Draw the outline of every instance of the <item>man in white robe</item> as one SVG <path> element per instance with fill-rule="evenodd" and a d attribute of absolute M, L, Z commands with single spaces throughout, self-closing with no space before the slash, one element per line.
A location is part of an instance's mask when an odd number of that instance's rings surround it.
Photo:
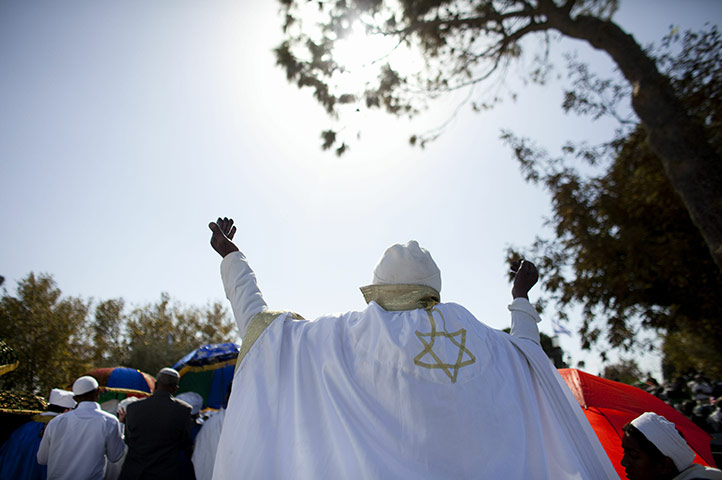
<path fill-rule="evenodd" d="M 537 278 L 536 267 L 524 261 L 514 280 L 511 335 L 485 326 L 460 305 L 440 302 L 441 276 L 429 253 L 414 242 L 390 247 L 375 268 L 373 284 L 361 289 L 369 305 L 363 311 L 325 316 L 309 322 L 292 313 L 269 311 L 245 257 L 231 241 L 236 231 L 232 219 L 219 219 L 209 225 L 213 233 L 210 244 L 223 257 L 220 273 L 243 340 L 214 467 L 214 480 L 242 478 L 446 479 L 451 478 L 522 479 L 602 479 L 617 478 L 612 466 L 579 407 L 539 345 L 538 315 L 526 297 Z"/>

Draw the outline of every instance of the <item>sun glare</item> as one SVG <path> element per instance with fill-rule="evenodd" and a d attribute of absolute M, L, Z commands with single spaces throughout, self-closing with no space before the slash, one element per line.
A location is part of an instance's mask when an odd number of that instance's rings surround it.
<path fill-rule="evenodd" d="M 390 63 L 394 69 L 407 73 L 419 65 L 414 59 L 413 53 L 403 46 L 398 46 L 396 39 L 380 34 L 367 34 L 361 22 L 356 21 L 351 28 L 351 33 L 344 38 L 337 41 L 334 47 L 333 56 L 336 62 L 344 68 L 344 72 L 339 74 L 335 80 L 340 88 L 346 91 L 353 92 L 360 91 L 377 77 L 382 65 Z"/>

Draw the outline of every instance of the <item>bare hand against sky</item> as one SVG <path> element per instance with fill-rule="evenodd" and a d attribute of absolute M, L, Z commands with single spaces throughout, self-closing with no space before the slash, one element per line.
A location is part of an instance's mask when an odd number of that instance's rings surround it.
<path fill-rule="evenodd" d="M 538 282 L 538 272 L 537 268 L 533 263 L 526 260 L 521 260 L 515 275 L 512 290 L 512 294 L 513 298 L 523 297 L 528 299 L 528 291 Z"/>
<path fill-rule="evenodd" d="M 233 220 L 225 217 L 221 218 L 219 217 L 216 221 L 209 224 L 209 227 L 213 233 L 210 242 L 213 249 L 223 257 L 235 251 L 239 251 L 238 247 L 232 242 L 232 240 L 237 230 L 233 224 Z"/>

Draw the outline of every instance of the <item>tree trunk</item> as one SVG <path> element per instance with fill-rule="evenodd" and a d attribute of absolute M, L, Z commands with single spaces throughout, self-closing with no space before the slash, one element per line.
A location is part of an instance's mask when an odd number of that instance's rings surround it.
<path fill-rule="evenodd" d="M 646 130 L 651 148 L 661 160 L 667 177 L 686 207 L 692 220 L 700 231 L 718 268 L 722 269 L 722 163 L 719 155 L 707 140 L 705 131 L 700 122 L 689 114 L 683 104 L 675 95 L 667 78 L 659 72 L 654 62 L 642 49 L 632 36 L 620 29 L 616 24 L 593 17 L 581 16 L 574 19 L 558 8 L 549 8 L 548 4 L 542 9 L 551 27 L 570 37 L 587 41 L 594 47 L 609 53 L 633 88 L 632 106 Z"/>

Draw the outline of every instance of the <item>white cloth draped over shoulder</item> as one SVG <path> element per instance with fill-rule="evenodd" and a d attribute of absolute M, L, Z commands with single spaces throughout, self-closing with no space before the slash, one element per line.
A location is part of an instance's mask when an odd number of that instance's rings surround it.
<path fill-rule="evenodd" d="M 227 255 L 221 263 L 222 279 L 244 342 L 218 448 L 213 479 L 220 480 L 246 478 L 445 479 L 449 478 L 524 479 L 605 479 L 618 477 L 582 412 L 538 343 L 537 314 L 526 299 L 517 299 L 511 304 L 512 335 L 485 326 L 459 304 L 441 303 L 428 310 L 386 311 L 373 301 L 362 311 L 321 317 L 313 321 L 299 320 L 286 312 L 260 322 L 267 309 L 253 273 L 240 251 Z"/>
<path fill-rule="evenodd" d="M 671 480 L 722 480 L 722 471 L 711 467 L 708 467 L 695 463 L 685 469 Z"/>
<path fill-rule="evenodd" d="M 225 409 L 221 409 L 204 422 L 196 437 L 192 457 L 196 480 L 211 480 L 213 472 L 213 468 L 219 440 L 225 415 Z"/>

